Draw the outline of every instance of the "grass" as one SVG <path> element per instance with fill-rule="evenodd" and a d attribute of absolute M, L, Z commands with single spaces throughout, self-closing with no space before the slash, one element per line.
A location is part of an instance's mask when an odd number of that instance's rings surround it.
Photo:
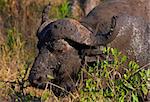
<path fill-rule="evenodd" d="M 0 42 L 0 97 L 0 101 L 12 101 L 19 102 L 17 101 L 28 102 L 35 101 L 40 100 L 38 101 L 53 102 L 93 102 L 122 102 L 126 101 L 131 102 L 139 102 L 144 99 L 148 92 L 147 85 L 148 85 L 147 81 L 150 76 L 150 70 L 144 70 L 148 65 L 141 67 L 135 62 L 130 60 L 124 55 L 116 49 L 110 48 L 104 49 L 104 54 L 114 59 L 113 61 L 105 60 L 100 62 L 96 62 L 93 66 L 87 66 L 83 67 L 79 75 L 80 82 L 79 82 L 77 90 L 73 93 L 71 93 L 67 96 L 63 98 L 57 97 L 54 95 L 52 91 L 46 88 L 43 90 L 37 89 L 30 86 L 28 80 L 27 80 L 29 72 L 33 62 L 36 55 L 35 51 L 36 47 L 35 39 L 35 35 L 28 36 L 23 34 L 22 30 L 20 30 L 16 25 L 14 29 L 11 24 L 11 29 L 7 28 L 6 31 L 6 36 L 4 42 Z M 61 19 L 59 18 L 71 17 L 69 7 L 67 0 L 63 0 L 65 2 L 59 5 L 54 5 L 51 10 L 49 16 Z M 3 13 L 9 13 L 3 11 L 7 11 L 10 5 L 4 0 L 0 1 L 0 7 Z M 41 14 L 40 8 L 34 3 L 28 7 L 33 11 L 40 12 Z M 16 14 L 16 7 L 15 10 L 11 12 L 10 14 Z M 25 12 L 32 18 L 31 12 Z M 24 28 L 25 24 L 21 22 L 21 27 Z M 86 74 L 87 78 L 83 80 L 83 76 Z M 30 6 L 34 6 L 33 8 Z M 25 18 L 24 19 L 26 22 Z"/>
<path fill-rule="evenodd" d="M 25 40 L 24 42 L 21 33 L 19 33 L 14 29 L 12 30 L 8 30 L 7 35 L 6 41 L 0 47 L 0 59 L 1 57 L 0 64 L 0 74 L 1 86 L 1 90 L 0 92 L 2 97 L 4 97 L 4 98 L 13 93 L 14 90 L 12 89 L 17 89 L 18 88 L 17 84 L 19 85 L 23 78 L 23 80 L 26 80 L 27 78 L 26 74 L 26 69 L 30 66 L 33 60 L 34 59 L 30 57 L 33 56 L 29 53 L 27 52 L 31 50 L 29 50 L 25 49 Z"/>
<path fill-rule="evenodd" d="M 55 6 L 52 6 L 51 10 L 50 11 L 50 15 L 49 13 L 50 18 L 55 18 L 59 19 L 71 17 L 71 13 L 69 3 L 67 0 L 63 0 L 63 3 L 59 5 Z"/>

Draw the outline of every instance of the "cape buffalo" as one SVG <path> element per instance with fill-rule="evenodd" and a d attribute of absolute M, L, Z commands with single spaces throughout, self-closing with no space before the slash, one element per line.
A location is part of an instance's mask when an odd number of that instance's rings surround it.
<path fill-rule="evenodd" d="M 46 83 L 51 82 L 64 88 L 68 91 L 74 90 L 76 84 L 76 80 L 77 74 L 81 67 L 83 63 L 82 62 L 86 56 L 88 57 L 100 46 L 108 46 L 115 47 L 119 49 L 124 53 L 130 57 L 128 58 L 135 59 L 141 65 L 143 65 L 150 62 L 150 0 L 109 0 L 94 8 L 89 14 L 80 21 L 72 19 L 63 19 L 52 21 L 49 20 L 47 14 L 49 6 L 44 10 L 42 23 L 37 32 L 37 36 L 39 40 L 38 45 L 39 53 L 35 60 L 29 76 L 29 81 L 34 85 L 40 87 L 45 87 Z M 58 96 L 62 92 L 57 88 L 53 88 L 53 90 Z M 49 80 L 48 76 L 52 76 L 52 80 Z M 90 50 L 90 53 L 84 53 L 89 50 Z M 100 54 L 96 52 L 95 55 Z"/>

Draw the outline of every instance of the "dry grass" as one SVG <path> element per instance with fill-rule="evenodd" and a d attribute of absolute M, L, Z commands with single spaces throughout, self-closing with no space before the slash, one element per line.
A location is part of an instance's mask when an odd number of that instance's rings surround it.
<path fill-rule="evenodd" d="M 36 37 L 36 33 L 37 29 L 40 24 L 41 17 L 41 13 L 44 6 L 46 4 L 50 1 L 48 0 L 1 0 L 0 2 L 1 4 L 1 1 L 8 1 L 4 3 L 5 5 L 0 4 L 0 8 L 2 8 L 0 11 L 0 17 L 5 25 L 2 32 L 0 27 L 0 102 L 7 102 L 18 101 L 31 102 L 31 100 L 38 100 L 48 102 L 77 102 L 79 101 L 84 102 L 81 97 L 86 98 L 91 97 L 88 92 L 87 94 L 86 92 L 82 94 L 80 91 L 83 86 L 83 80 L 79 83 L 78 88 L 74 93 L 70 93 L 67 97 L 61 98 L 56 97 L 51 90 L 46 89 L 44 90 L 37 89 L 27 85 L 29 85 L 27 78 L 34 59 L 36 55 L 36 44 L 37 40 Z M 58 7 L 59 5 L 66 1 L 67 0 L 49 0 L 51 1 L 53 6 L 50 12 L 49 16 L 53 18 L 55 18 L 53 17 L 59 18 L 60 12 L 59 14 Z M 97 99 L 94 101 L 100 102 L 104 102 L 104 97 L 99 95 Z M 81 75 L 82 76 L 83 72 Z"/>
<path fill-rule="evenodd" d="M 10 87 L 12 87 L 10 83 L 9 82 L 16 84 L 15 87 L 15 88 L 18 86 L 16 86 L 23 77 L 25 81 L 27 78 L 27 77 L 23 75 L 25 75 L 26 69 L 31 63 L 33 59 L 34 58 L 30 58 L 32 60 L 28 60 L 28 58 L 32 55 L 27 52 L 31 50 L 29 49 L 30 50 L 25 49 L 25 41 L 22 40 L 21 36 L 22 35 L 14 30 L 10 30 L 8 31 L 7 40 L 6 39 L 5 43 L 1 44 L 0 55 L 0 75 L 1 87 L 0 94 L 1 92 L 1 97 L 6 97 L 10 94 L 13 89 Z"/>

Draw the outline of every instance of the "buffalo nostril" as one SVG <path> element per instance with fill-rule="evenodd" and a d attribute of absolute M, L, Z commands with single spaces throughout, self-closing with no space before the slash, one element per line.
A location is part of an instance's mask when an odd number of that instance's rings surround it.
<path fill-rule="evenodd" d="M 39 82 L 37 80 L 33 80 L 33 83 L 36 84 Z"/>
<path fill-rule="evenodd" d="M 41 82 L 42 81 L 42 77 L 40 76 L 37 80 L 37 82 Z"/>
<path fill-rule="evenodd" d="M 31 81 L 33 84 L 37 84 L 41 82 L 42 82 L 42 77 L 41 76 L 35 79 L 32 79 Z"/>

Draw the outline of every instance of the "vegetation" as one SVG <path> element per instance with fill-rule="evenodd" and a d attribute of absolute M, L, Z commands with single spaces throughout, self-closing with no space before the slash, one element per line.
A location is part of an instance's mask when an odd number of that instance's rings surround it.
<path fill-rule="evenodd" d="M 1 14 L 6 15 L 10 18 L 14 13 L 17 18 L 17 15 L 26 13 L 28 15 L 22 17 L 22 21 L 19 28 L 18 22 L 20 22 L 21 16 L 18 21 L 15 18 L 7 22 L 8 19 L 5 19 L 4 23 L 8 23 L 5 30 L 5 42 L 1 43 L 0 44 L 0 101 L 30 102 L 38 100 L 48 102 L 58 102 L 65 101 L 72 102 L 76 101 L 85 102 L 122 102 L 126 101 L 131 102 L 140 102 L 144 99 L 148 92 L 147 85 L 147 81 L 150 76 L 150 70 L 145 70 L 147 65 L 141 67 L 135 62 L 129 59 L 115 48 L 106 48 L 103 53 L 107 55 L 108 59 L 110 57 L 114 60 L 107 59 L 103 61 L 97 61 L 94 65 L 90 66 L 85 66 L 79 74 L 80 81 L 77 89 L 75 93 L 70 93 L 67 97 L 63 98 L 59 98 L 54 95 L 52 91 L 46 88 L 43 90 L 37 89 L 30 86 L 28 80 L 27 80 L 30 69 L 32 66 L 33 61 L 36 55 L 35 53 L 36 45 L 35 32 L 31 31 L 26 32 L 20 27 L 23 27 L 25 29 L 31 29 L 31 26 L 28 28 L 24 21 L 29 15 L 29 20 L 28 22 L 33 20 L 32 17 L 35 18 L 32 13 L 23 8 L 23 4 L 26 4 L 27 9 L 37 13 L 36 18 L 41 16 L 37 16 L 38 13 L 41 13 L 42 8 L 41 4 L 39 7 L 36 3 L 29 3 L 25 2 L 26 0 L 21 1 L 26 3 L 21 3 L 22 12 L 17 12 L 17 8 L 12 8 L 16 6 L 14 6 L 9 4 L 17 2 L 14 0 L 0 0 L 0 10 Z M 61 18 L 69 17 L 71 16 L 69 4 L 66 0 L 62 4 L 55 6 L 53 6 L 49 15 L 50 17 Z M 82 80 L 84 75 L 87 75 L 86 79 Z M 40 19 L 36 19 L 34 22 L 38 21 Z M 40 4 L 44 0 L 41 0 Z M 38 26 L 34 27 L 35 28 Z M 29 32 L 29 36 L 28 33 Z"/>
<path fill-rule="evenodd" d="M 116 101 L 117 102 L 122 102 L 126 101 L 139 102 L 145 98 L 144 96 L 148 94 L 147 83 L 148 77 L 150 77 L 150 70 L 144 70 L 146 69 L 144 68 L 148 66 L 140 67 L 136 62 L 132 61 L 128 61 L 126 56 L 124 55 L 116 49 L 112 48 L 108 48 L 104 49 L 104 54 L 106 54 L 114 60 L 112 61 L 107 60 L 109 59 L 103 60 L 105 61 L 98 62 L 92 66 L 85 66 L 85 68 L 82 68 L 80 75 L 79 73 L 80 78 L 80 82 L 79 87 L 77 93 L 74 94 L 76 95 L 70 94 L 68 97 L 69 100 L 78 100 L 82 102 L 93 102 L 100 101 L 105 102 L 107 101 L 112 102 Z M 7 39 L 5 43 L 1 45 L 0 56 L 1 60 L 0 61 L 0 78 L 1 98 L 6 98 L 7 100 L 10 98 L 15 100 L 16 101 L 21 101 L 19 100 L 25 101 L 36 100 L 48 101 L 52 100 L 59 101 L 61 100 L 54 95 L 52 91 L 47 89 L 43 90 L 36 89 L 29 86 L 27 79 L 29 71 L 31 67 L 33 60 L 33 54 L 30 53 L 30 50 L 25 48 L 25 42 L 23 39 L 21 34 L 19 33 L 14 29 L 12 30 L 8 30 L 7 35 Z M 87 78 L 83 81 L 82 78 L 83 74 L 87 74 Z"/>
<path fill-rule="evenodd" d="M 29 68 L 33 60 L 34 53 L 29 53 L 30 51 L 30 49 L 26 49 L 25 46 L 25 42 L 22 37 L 21 33 L 19 33 L 14 29 L 7 31 L 7 37 L 5 43 L 3 43 L 0 47 L 0 59 L 1 57 L 0 64 L 0 86 L 1 90 L 0 93 L 2 98 L 6 98 L 6 96 L 11 95 L 14 93 L 15 93 L 25 86 L 21 86 L 23 85 L 25 80 L 27 80 L 27 76 L 28 72 L 26 72 L 27 70 L 27 68 Z"/>
<path fill-rule="evenodd" d="M 150 70 L 145 70 L 145 67 L 148 67 L 146 66 L 140 68 L 140 67 L 136 62 L 127 60 L 127 56 L 124 55 L 116 49 L 114 48 L 108 48 L 104 50 L 104 53 L 108 53 L 106 54 L 114 60 L 112 61 L 106 60 L 99 62 L 98 62 L 92 67 L 89 66 L 88 68 L 84 69 L 83 68 L 83 72 L 87 73 L 88 77 L 85 81 L 85 87 L 80 91 L 81 95 L 81 101 L 84 102 L 94 102 L 99 100 L 103 100 L 105 102 L 128 102 L 126 101 L 133 102 L 139 102 L 144 101 L 144 95 L 147 95 L 148 91 L 147 86 L 148 82 L 147 84 L 148 77 L 150 77 Z"/>

